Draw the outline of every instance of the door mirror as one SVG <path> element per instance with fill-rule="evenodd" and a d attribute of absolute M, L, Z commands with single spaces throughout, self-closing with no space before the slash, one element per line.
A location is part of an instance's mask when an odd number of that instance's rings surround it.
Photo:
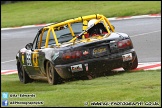
<path fill-rule="evenodd" d="M 25 47 L 27 50 L 31 50 L 33 46 L 33 44 L 32 43 L 28 43 Z"/>

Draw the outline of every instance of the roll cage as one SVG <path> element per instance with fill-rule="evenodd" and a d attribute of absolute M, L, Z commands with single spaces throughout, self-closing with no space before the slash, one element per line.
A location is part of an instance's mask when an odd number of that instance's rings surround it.
<path fill-rule="evenodd" d="M 104 25 L 106 29 L 108 34 L 110 34 L 108 35 L 112 34 L 110 33 L 115 31 L 114 28 L 109 21 L 104 15 L 98 14 L 96 14 L 92 15 L 84 16 L 72 19 L 67 20 L 62 22 L 56 23 L 42 28 L 38 44 L 38 49 L 41 48 L 42 44 L 42 38 L 45 32 L 47 32 L 46 37 L 45 43 L 45 47 L 43 48 L 48 48 L 49 41 L 50 37 L 50 33 L 52 33 L 54 41 L 55 41 L 56 46 L 60 47 L 59 46 L 62 44 L 58 42 L 58 39 L 56 35 L 55 31 L 57 31 L 61 30 L 65 28 L 68 28 L 71 34 L 72 38 L 69 42 L 75 43 L 75 40 L 80 37 L 83 38 L 84 38 L 84 34 L 91 28 L 100 22 L 102 22 Z M 77 23 L 80 22 L 83 24 L 82 28 L 82 32 L 80 34 L 76 35 L 73 30 L 71 25 L 74 23 Z M 91 27 L 86 26 L 88 25 L 88 21 L 92 19 L 99 19 L 94 23 L 96 24 L 89 26 Z"/>

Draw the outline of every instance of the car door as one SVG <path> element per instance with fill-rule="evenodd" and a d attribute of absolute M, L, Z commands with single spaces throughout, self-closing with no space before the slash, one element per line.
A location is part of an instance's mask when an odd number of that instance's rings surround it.
<path fill-rule="evenodd" d="M 41 34 L 41 31 L 39 31 L 36 36 L 32 44 L 32 48 L 27 49 L 24 56 L 26 59 L 26 68 L 29 74 L 32 75 L 41 75 L 40 68 L 40 62 L 39 57 L 40 49 L 38 49 L 38 40 Z"/>

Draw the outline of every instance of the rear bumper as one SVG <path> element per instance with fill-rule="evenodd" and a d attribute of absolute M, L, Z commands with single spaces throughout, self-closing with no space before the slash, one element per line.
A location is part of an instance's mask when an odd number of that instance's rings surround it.
<path fill-rule="evenodd" d="M 70 78 L 74 76 L 84 76 L 90 73 L 98 73 L 110 70 L 121 67 L 125 64 L 129 62 L 133 62 L 131 61 L 136 57 L 136 53 L 133 48 L 132 50 L 129 50 L 129 51 L 116 54 L 112 54 L 111 56 L 106 56 L 98 58 L 90 59 L 86 60 L 73 63 L 62 65 L 56 65 L 55 68 L 57 72 L 61 77 L 65 79 Z M 123 62 L 123 58 L 122 55 L 129 54 L 131 53 L 132 55 L 132 60 L 124 61 Z"/>

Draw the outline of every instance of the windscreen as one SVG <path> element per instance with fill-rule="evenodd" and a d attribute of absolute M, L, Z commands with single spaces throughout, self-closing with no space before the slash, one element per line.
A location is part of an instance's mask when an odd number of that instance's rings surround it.
<path fill-rule="evenodd" d="M 63 29 L 59 30 L 55 30 L 55 33 L 59 43 L 62 43 L 70 41 L 73 37 L 71 34 L 70 29 L 69 30 L 68 26 L 64 27 Z M 71 24 L 71 26 L 73 30 L 75 35 L 77 35 L 82 32 L 82 23 L 73 23 L 75 24 Z M 49 45 L 54 44 L 55 44 L 54 36 L 53 35 L 52 30 L 50 33 L 49 44 L 48 42 Z M 42 46 L 46 44 L 45 43 L 47 35 L 48 30 L 44 32 L 42 40 Z"/>

